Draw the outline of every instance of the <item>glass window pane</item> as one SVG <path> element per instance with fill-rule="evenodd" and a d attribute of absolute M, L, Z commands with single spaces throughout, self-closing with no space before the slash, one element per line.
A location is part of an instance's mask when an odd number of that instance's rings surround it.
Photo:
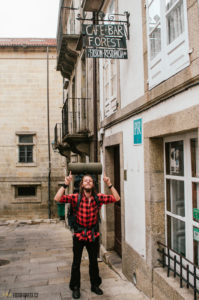
<path fill-rule="evenodd" d="M 149 38 L 150 40 L 150 58 L 153 59 L 161 50 L 161 29 L 160 24 L 159 24 L 154 31 L 150 34 Z"/>
<path fill-rule="evenodd" d="M 167 175 L 184 176 L 184 150 L 183 141 L 177 141 L 175 142 L 170 142 L 165 144 L 166 149 L 166 173 Z"/>
<path fill-rule="evenodd" d="M 19 146 L 19 162 L 33 162 L 33 146 L 28 146 L 24 145 L 26 146 Z"/>
<path fill-rule="evenodd" d="M 173 180 L 168 179 L 166 182 L 167 194 L 167 210 L 177 215 L 181 216 L 185 216 L 185 210 L 184 191 L 184 183 L 183 181 Z"/>
<path fill-rule="evenodd" d="M 193 211 L 193 219 L 198 222 L 199 222 L 199 183 L 192 183 L 192 195 Z"/>
<path fill-rule="evenodd" d="M 19 162 L 25 162 L 25 146 L 19 146 Z"/>
<path fill-rule="evenodd" d="M 20 135 L 19 138 L 19 143 L 33 143 L 33 135 Z"/>
<path fill-rule="evenodd" d="M 19 161 L 20 162 L 27 162 L 25 160 L 25 156 L 20 156 Z"/>
<path fill-rule="evenodd" d="M 153 59 L 161 50 L 161 33 L 160 14 L 160 0 L 154 0 L 149 7 L 148 12 L 149 10 L 149 29 L 150 53 L 150 58 Z"/>
<path fill-rule="evenodd" d="M 169 216 L 167 216 L 168 238 L 168 246 L 172 249 L 176 251 L 178 253 L 184 255 L 182 256 L 186 256 L 185 239 L 186 238 L 185 233 L 185 222 Z"/>
<path fill-rule="evenodd" d="M 183 1 L 179 1 L 179 3 L 168 13 L 167 18 L 167 43 L 169 44 L 175 40 L 178 36 L 184 32 L 184 16 L 183 5 Z"/>
<path fill-rule="evenodd" d="M 194 256 L 194 265 L 195 263 L 198 267 L 199 265 L 199 229 L 195 227 L 193 229 L 193 240 Z"/>
<path fill-rule="evenodd" d="M 199 177 L 199 157 L 198 153 L 199 155 L 198 148 L 198 140 L 196 137 L 195 139 L 191 139 L 190 141 L 191 151 L 191 165 L 192 177 Z"/>
<path fill-rule="evenodd" d="M 17 190 L 17 195 L 18 197 L 31 196 L 35 196 L 36 194 L 36 187 L 34 186 L 20 186 L 22 187 L 18 187 Z"/>
<path fill-rule="evenodd" d="M 149 32 L 151 32 L 156 26 L 160 21 L 160 0 L 154 0 L 149 6 L 148 13 L 149 11 Z"/>
<path fill-rule="evenodd" d="M 173 5 L 173 4 L 177 2 L 179 0 L 166 0 L 166 10 L 169 10 Z"/>

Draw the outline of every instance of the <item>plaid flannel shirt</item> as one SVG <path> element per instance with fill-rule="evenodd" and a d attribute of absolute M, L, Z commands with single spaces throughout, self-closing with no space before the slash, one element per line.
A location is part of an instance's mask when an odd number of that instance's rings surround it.
<path fill-rule="evenodd" d="M 97 194 L 99 203 L 97 206 L 97 204 L 93 196 L 91 196 L 90 204 L 89 205 L 89 200 L 83 193 L 81 200 L 76 216 L 76 222 L 82 227 L 87 228 L 87 232 L 86 237 L 84 230 L 80 233 L 74 233 L 74 234 L 79 240 L 88 241 L 92 242 L 92 231 L 88 229 L 90 228 L 96 224 L 98 220 L 98 205 L 99 205 L 99 209 L 101 209 L 102 205 L 111 203 L 116 202 L 116 200 L 113 195 L 107 195 L 99 193 Z M 71 203 L 74 212 L 78 202 L 78 197 L 79 193 L 75 194 L 63 195 L 60 200 L 60 203 Z M 99 231 L 94 233 L 95 238 L 99 236 L 100 235 Z"/>

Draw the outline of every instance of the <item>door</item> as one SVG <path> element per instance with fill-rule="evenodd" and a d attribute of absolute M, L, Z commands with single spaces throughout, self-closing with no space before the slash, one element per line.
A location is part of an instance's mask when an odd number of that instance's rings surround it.
<path fill-rule="evenodd" d="M 115 235 L 114 250 L 121 256 L 122 256 L 121 237 L 121 201 L 117 202 L 116 202 L 114 207 L 115 221 Z M 114 185 L 119 194 L 120 194 L 120 150 L 119 145 L 115 146 L 114 147 Z"/>

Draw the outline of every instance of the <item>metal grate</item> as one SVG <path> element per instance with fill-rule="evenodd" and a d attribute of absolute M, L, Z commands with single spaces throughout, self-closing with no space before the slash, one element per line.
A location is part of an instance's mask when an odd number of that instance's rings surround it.
<path fill-rule="evenodd" d="M 91 98 L 67 98 L 63 106 L 62 111 L 62 135 L 63 137 L 69 134 L 88 133 L 89 131 L 88 118 L 89 120 L 88 113 L 89 106 L 88 102 Z"/>
<path fill-rule="evenodd" d="M 197 287 L 198 279 L 199 281 L 199 277 L 197 274 L 197 270 L 199 273 L 199 268 L 183 256 L 167 246 L 160 242 L 157 243 L 159 247 L 157 251 L 161 254 L 162 258 L 157 260 L 162 264 L 163 268 L 167 266 L 167 277 L 169 277 L 171 272 L 173 272 L 174 277 L 178 276 L 180 279 L 180 287 L 183 288 L 183 282 L 186 283 L 186 287 L 188 288 L 192 288 L 194 293 L 194 300 L 198 299 L 197 298 L 197 294 L 199 293 L 199 289 Z"/>

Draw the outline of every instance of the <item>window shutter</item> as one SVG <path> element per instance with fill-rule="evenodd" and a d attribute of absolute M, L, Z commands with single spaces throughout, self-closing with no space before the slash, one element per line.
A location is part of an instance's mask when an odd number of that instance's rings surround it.
<path fill-rule="evenodd" d="M 147 14 L 148 22 L 148 63 L 149 85 L 149 89 L 151 89 L 158 84 L 174 75 L 186 67 L 190 64 L 189 53 L 188 34 L 187 13 L 186 0 L 177 0 L 174 2 L 168 2 L 167 7 L 165 7 L 165 1 L 161 1 L 161 12 L 160 16 L 161 40 L 161 51 L 154 57 L 149 53 L 155 49 L 151 48 L 151 44 L 153 47 L 153 39 L 157 38 L 157 35 L 154 37 L 150 34 L 150 20 L 149 11 Z M 157 28 L 156 30 L 156 35 L 157 33 Z"/>

